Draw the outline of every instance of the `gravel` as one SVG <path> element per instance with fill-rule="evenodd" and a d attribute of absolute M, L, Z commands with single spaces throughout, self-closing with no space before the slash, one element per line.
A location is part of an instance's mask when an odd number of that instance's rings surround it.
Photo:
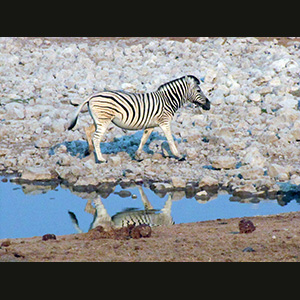
<path fill-rule="evenodd" d="M 181 41 L 153 38 L 142 38 L 102 40 L 77 39 L 72 42 L 61 42 L 57 39 L 43 38 L 19 38 L 5 37 L 0 39 L 0 171 L 11 173 L 17 172 L 26 180 L 41 180 L 60 179 L 75 185 L 85 186 L 125 180 L 139 181 L 146 180 L 170 184 L 174 187 L 183 188 L 191 182 L 202 185 L 206 182 L 233 190 L 260 194 L 264 191 L 280 191 L 283 182 L 295 186 L 300 184 L 299 158 L 300 124 L 299 98 L 300 92 L 300 43 L 295 39 L 287 46 L 279 45 L 277 40 L 260 41 L 255 38 L 203 38 Z M 92 124 L 92 120 L 87 112 L 81 114 L 74 131 L 66 130 L 75 108 L 70 103 L 80 103 L 91 94 L 107 89 L 135 92 L 153 91 L 164 83 L 190 73 L 200 79 L 203 91 L 211 101 L 211 111 L 203 111 L 191 104 L 179 109 L 172 122 L 172 131 L 180 152 L 186 156 L 185 162 L 167 156 L 165 138 L 160 129 L 156 129 L 146 145 L 143 160 L 139 162 L 132 159 L 134 153 L 137 149 L 142 132 L 125 131 L 111 124 L 101 146 L 104 156 L 108 162 L 100 165 L 94 164 L 94 158 L 84 158 L 87 149 L 84 128 Z"/>

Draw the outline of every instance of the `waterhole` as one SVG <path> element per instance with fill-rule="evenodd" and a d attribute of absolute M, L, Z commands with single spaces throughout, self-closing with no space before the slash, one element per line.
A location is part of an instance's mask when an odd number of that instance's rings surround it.
<path fill-rule="evenodd" d="M 0 239 L 9 238 L 18 238 L 40 236 L 48 233 L 58 235 L 72 234 L 80 232 L 85 232 L 98 225 L 109 223 L 119 227 L 131 223 L 148 223 L 153 226 L 174 224 L 237 217 L 249 217 L 259 215 L 268 215 L 300 210 L 300 200 L 297 194 L 287 197 L 283 195 L 274 199 L 250 198 L 238 198 L 225 191 L 219 191 L 215 194 L 209 194 L 202 198 L 190 195 L 184 191 L 177 191 L 158 193 L 151 190 L 151 185 L 146 183 L 139 185 L 117 185 L 95 191 L 77 191 L 63 184 L 36 183 L 32 184 L 19 184 L 11 182 L 11 178 L 1 176 L 0 181 Z"/>

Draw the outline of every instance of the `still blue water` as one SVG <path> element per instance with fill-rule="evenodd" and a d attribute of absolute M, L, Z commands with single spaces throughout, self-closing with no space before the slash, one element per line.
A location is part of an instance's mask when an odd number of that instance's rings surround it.
<path fill-rule="evenodd" d="M 82 194 L 73 192 L 65 187 L 58 186 L 51 190 L 49 187 L 45 187 L 28 185 L 19 185 L 9 182 L 2 182 L 0 176 L 0 239 L 39 236 L 49 233 L 60 235 L 77 233 L 68 211 L 73 212 L 76 216 L 81 230 L 85 232 L 89 230 L 91 224 L 94 218 L 93 214 L 85 211 L 86 205 L 88 200 L 87 194 Z M 291 201 L 284 203 L 276 200 L 260 199 L 258 203 L 248 202 L 244 203 L 235 201 L 230 194 L 220 194 L 216 195 L 210 201 L 198 201 L 194 198 L 181 197 L 185 193 L 176 193 L 171 204 L 171 215 L 175 224 L 208 220 L 238 217 L 275 214 L 300 210 L 299 200 L 292 199 Z M 124 198 L 115 193 L 123 190 L 118 184 L 113 192 L 106 198 L 101 197 L 101 200 L 109 216 L 112 216 L 125 209 L 131 207 L 139 209 L 144 209 L 140 190 L 136 187 L 125 189 L 137 198 L 128 197 Z M 148 188 L 143 186 L 144 193 L 154 209 L 162 210 L 168 198 L 168 194 L 161 198 Z M 95 207 L 92 199 L 89 207 Z"/>

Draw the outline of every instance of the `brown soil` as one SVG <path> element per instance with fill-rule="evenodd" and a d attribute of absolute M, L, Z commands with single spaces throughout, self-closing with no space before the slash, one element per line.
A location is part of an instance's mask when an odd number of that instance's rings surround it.
<path fill-rule="evenodd" d="M 225 219 L 169 226 L 164 226 L 152 228 L 151 237 L 134 238 L 126 236 L 123 237 L 117 234 L 103 234 L 87 233 L 61 236 L 43 241 L 42 237 L 10 239 L 0 240 L 0 261 L 35 261 L 43 262 L 66 261 L 103 261 L 108 262 L 173 261 L 238 262 L 251 261 L 286 262 L 297 262 L 300 258 L 300 231 L 299 226 L 300 212 L 268 216 L 261 216 L 249 218 L 256 228 L 249 233 L 239 233 L 239 225 L 242 218 Z"/>
<path fill-rule="evenodd" d="M 85 42 L 92 44 L 94 44 L 100 41 L 100 40 L 105 41 L 111 41 L 120 40 L 120 39 L 125 41 L 129 44 L 139 43 L 141 39 L 140 37 L 46 37 L 45 39 L 49 40 L 52 42 L 64 43 Z M 292 37 L 294 38 L 288 37 L 256 37 L 260 42 L 267 41 L 272 41 L 276 39 L 280 45 L 287 46 L 291 45 L 295 41 L 300 41 L 300 37 Z M 163 39 L 174 40 L 182 42 L 186 39 L 188 39 L 192 41 L 192 42 L 196 42 L 198 38 L 199 37 L 153 37 L 153 39 Z M 209 37 L 213 39 L 217 37 Z M 32 38 L 28 38 L 30 39 L 34 38 L 33 36 Z"/>

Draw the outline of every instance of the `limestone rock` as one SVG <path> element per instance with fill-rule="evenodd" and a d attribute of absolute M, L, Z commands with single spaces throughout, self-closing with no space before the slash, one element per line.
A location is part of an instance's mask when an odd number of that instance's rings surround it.
<path fill-rule="evenodd" d="M 212 167 L 218 169 L 230 169 L 235 168 L 237 162 L 235 158 L 231 156 L 219 156 L 212 159 Z"/>
<path fill-rule="evenodd" d="M 57 174 L 49 169 L 48 168 L 40 167 L 26 167 L 22 173 L 21 178 L 22 180 L 35 181 L 44 181 L 51 180 L 57 178 Z"/>
<path fill-rule="evenodd" d="M 248 165 L 246 165 L 241 167 L 238 170 L 242 177 L 247 180 L 255 180 L 262 177 L 264 174 L 264 169 L 261 167 L 256 167 L 258 166 L 252 167 Z"/>
<path fill-rule="evenodd" d="M 39 139 L 39 140 L 35 142 L 35 147 L 40 148 L 47 148 L 51 146 L 49 140 L 45 138 L 43 138 Z"/>
<path fill-rule="evenodd" d="M 171 177 L 171 179 L 172 183 L 175 188 L 185 188 L 186 184 L 185 180 L 184 180 L 180 177 L 176 176 L 175 176 Z"/>
<path fill-rule="evenodd" d="M 243 193 L 248 194 L 248 193 L 253 194 L 255 194 L 257 191 L 255 187 L 251 183 L 247 183 L 247 184 L 237 187 L 234 191 L 234 193 L 243 194 Z"/>
<path fill-rule="evenodd" d="M 300 185 L 300 176 L 294 175 L 292 175 L 291 178 L 290 183 L 294 185 L 298 185 L 296 186 Z"/>
<path fill-rule="evenodd" d="M 268 172 L 269 176 L 274 178 L 279 176 L 280 174 L 281 180 L 288 179 L 288 177 L 287 173 L 288 169 L 286 167 L 273 163 L 275 164 L 271 164 L 268 168 Z M 287 175 L 282 175 L 285 174 Z"/>
<path fill-rule="evenodd" d="M 254 146 L 255 147 L 250 147 L 245 149 L 246 153 L 244 160 L 245 163 L 248 164 L 253 167 L 264 167 L 265 163 L 266 163 L 266 159 L 260 152 L 258 148 Z"/>
<path fill-rule="evenodd" d="M 6 118 L 19 119 L 24 119 L 25 115 L 24 114 L 24 105 L 20 103 L 17 103 L 13 102 L 5 105 L 5 108 L 7 112 L 6 114 Z"/>
<path fill-rule="evenodd" d="M 206 186 L 213 186 L 218 185 L 218 180 L 210 176 L 206 176 L 204 177 L 200 180 L 199 185 L 200 188 Z"/>
<path fill-rule="evenodd" d="M 57 170 L 62 178 L 70 183 L 81 182 L 77 179 L 94 176 L 99 181 L 112 177 L 116 180 L 124 180 L 123 171 L 132 167 L 132 173 L 126 172 L 126 179 L 147 178 L 159 182 L 167 182 L 173 177 L 172 186 L 185 187 L 187 182 L 196 182 L 202 178 L 201 185 L 210 177 L 215 178 L 213 168 L 218 169 L 218 181 L 241 187 L 240 181 L 245 180 L 258 187 L 267 184 L 268 188 L 275 190 L 277 181 L 286 181 L 292 175 L 298 176 L 300 147 L 300 117 L 299 86 L 300 60 L 298 43 L 286 47 L 271 41 L 260 42 L 254 38 L 202 38 L 195 42 L 187 40 L 183 42 L 152 38 L 138 38 L 132 41 L 121 39 L 112 41 L 100 40 L 96 43 L 86 39 L 82 42 L 49 42 L 43 39 L 0 37 L 0 69 L 2 90 L 0 113 L 0 170 L 20 172 L 26 166 Z M 159 86 L 185 74 L 192 74 L 200 80 L 203 92 L 211 101 L 211 109 L 207 112 L 192 103 L 186 103 L 176 114 L 171 124 L 173 137 L 181 155 L 186 155 L 186 161 L 178 161 L 170 154 L 168 142 L 159 127 L 154 130 L 144 148 L 146 155 L 142 162 L 132 161 L 142 136 L 142 131 L 133 134 L 110 124 L 101 144 L 102 153 L 109 163 L 99 165 L 94 163 L 93 154 L 90 160 L 84 161 L 87 148 L 84 128 L 93 124 L 86 104 L 83 108 L 76 127 L 71 131 L 66 131 L 71 117 L 76 109 L 71 103 L 79 105 L 90 95 L 106 90 L 125 90 L 131 92 L 149 92 L 157 90 Z M 293 166 L 295 171 L 279 169 L 271 165 L 281 161 L 287 166 Z M 291 177 L 291 181 L 297 182 L 296 177 Z M 32 178 L 39 177 L 33 171 Z M 61 154 L 58 145 L 63 145 Z M 23 175 L 30 176 L 27 170 Z M 34 148 L 33 152 L 25 151 Z"/>

